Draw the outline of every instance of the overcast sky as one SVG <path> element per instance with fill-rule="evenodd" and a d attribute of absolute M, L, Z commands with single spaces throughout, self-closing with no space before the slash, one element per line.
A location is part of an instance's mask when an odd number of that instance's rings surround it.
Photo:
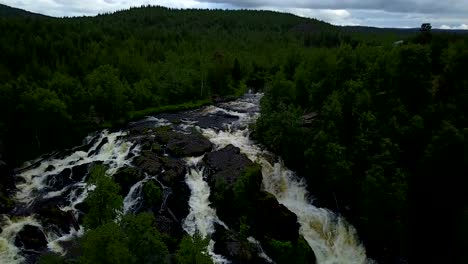
<path fill-rule="evenodd" d="M 288 12 L 301 16 L 316 18 L 337 25 L 356 25 L 386 27 L 418 27 L 425 22 L 429 22 L 436 28 L 468 29 L 468 0 L 0 0 L 0 3 L 38 13 L 54 16 L 73 16 L 92 15 L 124 9 L 133 6 L 139 6 L 148 4 L 179 8 L 212 8 L 235 9 L 245 8 L 252 9 L 263 9 Z"/>

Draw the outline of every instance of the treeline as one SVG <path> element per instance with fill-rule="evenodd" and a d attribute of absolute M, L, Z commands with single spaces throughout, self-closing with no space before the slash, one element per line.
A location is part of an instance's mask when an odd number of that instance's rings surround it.
<path fill-rule="evenodd" d="M 130 118 L 139 117 L 138 113 L 148 113 L 148 108 L 153 112 L 164 106 L 179 105 L 182 109 L 186 103 L 195 106 L 216 98 L 242 94 L 248 88 L 263 88 L 265 81 L 278 70 L 290 51 L 321 45 L 334 46 L 351 39 L 329 24 L 286 14 L 263 11 L 180 10 L 147 6 L 94 17 L 58 18 L 28 15 L 0 17 L 0 104 L 0 137 L 4 143 L 9 160 L 18 163 L 54 149 L 66 147 L 77 143 L 89 131 L 125 123 Z M 307 25 L 305 30 L 299 25 Z"/>
<path fill-rule="evenodd" d="M 420 34 L 403 44 L 376 46 L 360 45 L 354 48 L 348 45 L 330 49 L 317 49 L 302 53 L 300 59 L 291 64 L 285 64 L 268 84 L 262 102 L 262 114 L 255 127 L 255 137 L 284 158 L 285 163 L 306 178 L 317 203 L 341 213 L 355 225 L 369 255 L 380 263 L 399 263 L 405 259 L 413 263 L 464 263 L 468 261 L 464 248 L 468 243 L 468 200 L 465 194 L 468 171 L 467 149 L 468 143 L 468 77 L 465 72 L 468 67 L 468 39 L 462 35 L 432 34 L 427 24 Z"/>

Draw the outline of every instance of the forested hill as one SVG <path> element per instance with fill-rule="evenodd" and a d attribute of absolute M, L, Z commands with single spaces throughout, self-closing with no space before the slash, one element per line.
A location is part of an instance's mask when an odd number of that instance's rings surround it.
<path fill-rule="evenodd" d="M 45 16 L 40 14 L 34 13 L 20 9 L 11 7 L 6 5 L 0 4 L 0 17 L 5 17 L 9 18 L 16 17 L 45 17 Z"/>
<path fill-rule="evenodd" d="M 351 38 L 327 23 L 286 14 L 268 11 L 181 10 L 147 6 L 94 17 L 60 18 L 42 17 L 32 20 L 22 12 L 6 7 L 2 8 L 4 14 L 18 14 L 15 18 L 4 16 L 0 18 L 0 91 L 0 135 L 6 146 L 6 158 L 17 163 L 54 149 L 69 146 L 89 132 L 99 128 L 114 126 L 142 114 L 142 109 L 152 113 L 164 106 L 186 104 L 195 105 L 205 103 L 215 97 L 241 94 L 248 88 L 262 88 L 271 73 L 277 71 L 288 55 L 306 47 L 326 46 L 331 47 L 351 42 Z M 315 32 L 301 32 L 294 29 L 301 25 L 316 28 Z"/>

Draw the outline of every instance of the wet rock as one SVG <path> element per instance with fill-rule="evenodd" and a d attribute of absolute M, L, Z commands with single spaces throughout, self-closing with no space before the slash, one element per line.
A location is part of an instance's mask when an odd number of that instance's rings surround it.
<path fill-rule="evenodd" d="M 79 182 L 83 180 L 88 173 L 89 171 L 90 164 L 88 163 L 84 164 L 83 164 L 75 166 L 72 169 L 72 174 L 71 178 L 74 180 Z"/>
<path fill-rule="evenodd" d="M 49 172 L 55 169 L 55 166 L 51 165 L 50 165 L 46 168 L 45 172 Z"/>
<path fill-rule="evenodd" d="M 57 174 L 48 176 L 47 180 L 46 181 L 47 185 L 52 189 L 56 190 L 60 190 L 74 182 L 72 178 L 71 177 L 72 171 L 70 168 L 66 168 L 59 173 Z"/>
<path fill-rule="evenodd" d="M 214 251 L 230 260 L 232 264 L 241 263 L 268 263 L 264 259 L 259 257 L 259 253 L 255 245 L 248 242 L 246 238 L 242 239 L 239 234 L 229 230 L 227 230 L 223 227 L 217 224 L 216 227 L 216 231 L 213 237 L 213 240 L 216 241 Z"/>
<path fill-rule="evenodd" d="M 47 247 L 47 241 L 45 236 L 41 229 L 38 227 L 30 225 L 27 225 L 23 227 L 23 228 L 17 235 L 15 239 L 15 246 L 23 248 L 27 250 L 41 251 L 46 249 Z"/>
<path fill-rule="evenodd" d="M 223 149 L 206 154 L 204 160 L 209 167 L 213 172 L 210 177 L 210 181 L 216 181 L 217 178 L 221 178 L 225 180 L 228 185 L 232 187 L 233 184 L 236 180 L 242 173 L 245 168 L 253 164 L 245 155 L 240 153 L 240 149 L 232 145 L 228 145 Z"/>
<path fill-rule="evenodd" d="M 170 217 L 163 215 L 160 214 L 156 215 L 156 227 L 161 233 L 166 235 L 169 237 L 174 238 L 181 237 L 183 232 L 181 225 L 178 221 L 176 221 Z"/>
<path fill-rule="evenodd" d="M 141 156 L 135 158 L 133 162 L 136 166 L 142 170 L 150 175 L 154 175 L 158 174 L 161 170 L 162 166 L 162 164 L 159 159 L 159 157 L 155 154 L 151 152 L 147 151 L 144 151 Z"/>
<path fill-rule="evenodd" d="M 71 212 L 65 212 L 61 210 L 55 205 L 50 204 L 44 206 L 35 212 L 42 218 L 40 218 L 44 226 L 54 226 L 58 228 L 62 233 L 70 233 L 70 227 L 73 223 L 72 224 L 73 218 L 72 220 Z"/>
<path fill-rule="evenodd" d="M 182 183 L 176 187 L 178 188 L 173 188 L 172 193 L 167 199 L 166 204 L 168 216 L 174 217 L 176 221 L 181 222 L 188 215 L 189 211 L 189 206 L 188 202 L 190 195 L 190 190 L 186 184 Z"/>
<path fill-rule="evenodd" d="M 294 242 L 298 240 L 299 234 L 299 225 L 297 222 L 297 216 L 291 212 L 283 205 L 279 204 L 274 196 L 266 192 L 262 191 L 260 194 L 256 204 L 255 213 L 256 211 L 255 223 L 252 229 L 255 233 L 254 237 L 263 238 L 267 237 L 278 240 Z"/>
<path fill-rule="evenodd" d="M 175 188 L 179 185 L 184 185 L 183 181 L 184 182 L 186 171 L 185 163 L 178 159 L 176 159 L 168 157 L 161 157 L 160 160 L 164 169 L 164 171 L 159 178 L 163 183 L 164 185 L 169 186 Z"/>
<path fill-rule="evenodd" d="M 200 156 L 207 152 L 211 150 L 212 148 L 211 142 L 200 134 L 194 132 L 191 134 L 183 134 L 175 132 L 173 138 L 172 136 L 167 145 L 168 152 L 175 156 L 180 157 L 185 157 Z"/>
<path fill-rule="evenodd" d="M 125 167 L 127 168 L 122 168 L 117 171 L 117 173 L 115 173 L 113 177 L 115 182 L 120 185 L 121 189 L 120 193 L 124 196 L 128 193 L 132 186 L 138 182 L 144 179 L 145 177 L 142 172 L 138 169 L 133 167 Z"/>
<path fill-rule="evenodd" d="M 97 148 L 90 152 L 89 155 L 90 156 L 94 155 L 95 153 L 99 153 L 99 152 L 103 145 L 104 146 L 107 142 L 108 144 L 108 138 L 107 137 L 103 138 L 103 139 L 97 147 Z"/>

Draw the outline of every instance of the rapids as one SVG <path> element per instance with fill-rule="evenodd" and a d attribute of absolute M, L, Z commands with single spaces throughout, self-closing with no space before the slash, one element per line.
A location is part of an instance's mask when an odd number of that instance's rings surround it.
<path fill-rule="evenodd" d="M 262 188 L 273 195 L 280 203 L 297 216 L 300 232 L 316 255 L 317 263 L 324 264 L 339 264 L 344 263 L 357 264 L 372 263 L 366 256 L 365 249 L 358 239 L 354 228 L 341 217 L 326 209 L 315 207 L 306 187 L 306 183 L 285 167 L 281 161 L 272 162 L 270 157 L 274 156 L 250 139 L 249 125 L 258 118 L 261 94 L 248 94 L 238 100 L 190 111 L 173 114 L 162 114 L 129 124 L 129 126 L 170 126 L 181 133 L 190 134 L 195 128 L 214 145 L 216 151 L 231 144 L 236 147 L 252 161 L 262 165 Z M 15 245 L 15 236 L 27 225 L 38 227 L 46 235 L 48 250 L 61 254 L 67 253 L 62 243 L 83 236 L 84 228 L 70 225 L 70 231 L 64 233 L 53 227 L 44 225 L 40 216 L 35 211 L 36 206 L 52 200 L 61 211 L 70 213 L 75 217 L 79 217 L 82 213 L 78 207 L 95 187 L 86 183 L 88 167 L 99 162 L 107 165 L 109 175 L 115 174 L 120 168 L 136 166 L 131 162 L 143 151 L 138 141 L 130 138 L 126 129 L 116 132 L 105 131 L 88 136 L 82 145 L 69 151 L 55 153 L 24 165 L 16 171 L 16 191 L 14 198 L 17 205 L 14 211 L 9 215 L 0 215 L 0 263 L 10 264 L 21 263 L 30 263 L 27 252 Z M 211 238 L 217 228 L 230 229 L 216 216 L 216 208 L 212 207 L 209 200 L 210 188 L 206 180 L 207 172 L 203 162 L 203 156 L 185 158 L 184 162 L 186 169 L 185 183 L 190 191 L 188 215 L 180 222 L 181 228 L 190 235 L 200 234 L 202 237 L 210 239 L 206 253 L 210 255 L 215 263 L 229 263 L 228 259 L 215 253 L 215 241 Z M 138 211 L 142 203 L 142 186 L 149 180 L 156 180 L 164 191 L 164 201 L 161 207 L 163 212 L 168 196 L 173 195 L 171 189 L 165 186 L 158 179 L 164 172 L 159 175 L 147 175 L 131 186 L 125 197 L 123 207 L 124 213 L 133 213 Z M 267 262 L 274 263 L 263 250 L 259 242 L 252 237 L 247 240 L 256 246 L 261 257 Z"/>

